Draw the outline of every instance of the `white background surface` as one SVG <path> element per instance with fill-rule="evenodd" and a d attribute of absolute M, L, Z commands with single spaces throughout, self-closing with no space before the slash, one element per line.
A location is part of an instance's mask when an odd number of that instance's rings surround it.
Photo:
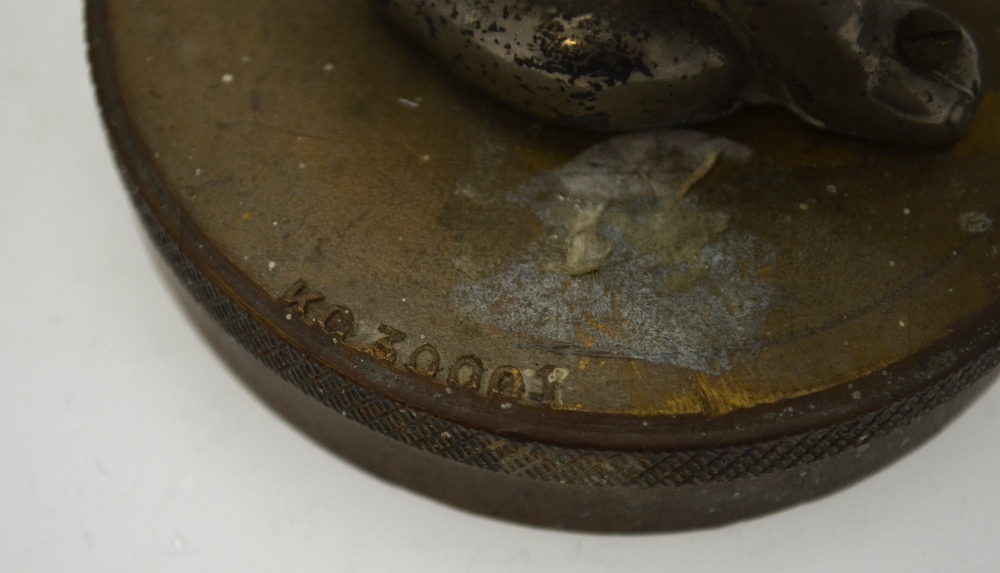
<path fill-rule="evenodd" d="M 651 571 L 996 572 L 1000 565 L 1000 388 L 991 392 L 938 438 L 887 470 L 842 493 L 774 516 L 711 531 L 669 535 L 601 536 L 535 530 L 465 514 L 386 485 L 319 449 L 262 406 L 220 363 L 181 314 L 156 274 L 107 150 L 89 84 L 79 4 L 70 0 L 0 1 L 0 572 L 233 571 L 576 572 Z"/>

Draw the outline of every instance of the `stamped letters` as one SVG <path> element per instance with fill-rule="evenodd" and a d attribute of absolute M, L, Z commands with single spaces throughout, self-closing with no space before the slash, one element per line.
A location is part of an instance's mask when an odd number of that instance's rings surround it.
<path fill-rule="evenodd" d="M 303 279 L 298 279 L 279 300 L 285 309 L 317 328 L 330 338 L 349 347 L 363 352 L 375 359 L 414 374 L 431 382 L 444 385 L 450 392 L 457 391 L 500 400 L 504 409 L 512 407 L 513 402 L 554 406 L 562 405 L 561 387 L 570 370 L 549 365 L 537 370 L 522 369 L 512 365 L 498 365 L 490 373 L 481 359 L 473 354 L 461 354 L 449 365 L 443 365 L 440 351 L 430 343 L 419 345 L 399 365 L 399 345 L 407 340 L 407 333 L 384 323 L 379 325 L 378 331 L 382 336 L 366 346 L 361 346 L 349 339 L 356 334 L 355 314 L 347 306 L 339 304 L 324 304 L 326 299 L 323 293 L 310 290 Z"/>

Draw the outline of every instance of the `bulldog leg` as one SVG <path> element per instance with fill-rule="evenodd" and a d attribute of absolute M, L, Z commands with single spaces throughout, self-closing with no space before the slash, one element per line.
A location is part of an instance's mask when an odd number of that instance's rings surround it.
<path fill-rule="evenodd" d="M 981 80 L 978 50 L 966 30 L 947 14 L 918 2 L 894 0 L 772 0 L 765 1 L 723 0 L 723 5 L 753 44 L 763 76 L 774 74 L 782 81 L 767 88 L 769 99 L 787 105 L 810 122 L 832 130 L 895 143 L 918 145 L 937 145 L 955 142 L 965 131 L 978 104 Z"/>
<path fill-rule="evenodd" d="M 752 70 L 730 28 L 713 12 L 693 0 L 636 0 L 628 2 L 601 0 L 516 0 L 492 2 L 488 0 L 387 0 L 383 10 L 442 57 L 463 77 L 507 102 L 539 117 L 594 129 L 616 131 L 697 122 L 733 111 L 739 104 L 737 96 Z"/>

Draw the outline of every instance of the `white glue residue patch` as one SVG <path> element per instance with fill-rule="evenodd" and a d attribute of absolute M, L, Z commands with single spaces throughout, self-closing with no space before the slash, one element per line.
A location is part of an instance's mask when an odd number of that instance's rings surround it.
<path fill-rule="evenodd" d="M 532 207 L 546 230 L 544 238 L 534 243 L 521 260 L 510 263 L 499 272 L 459 286 L 451 295 L 459 312 L 470 319 L 538 340 L 536 348 L 574 356 L 620 356 L 668 363 L 709 372 L 727 370 L 733 351 L 753 346 L 774 290 L 756 272 L 774 263 L 774 251 L 750 237 L 727 234 L 728 214 L 701 210 L 687 193 L 721 161 L 747 159 L 751 151 L 735 142 L 692 131 L 668 130 L 618 136 L 592 147 L 553 174 L 542 177 L 512 196 L 511 201 Z"/>
<path fill-rule="evenodd" d="M 597 270 L 612 253 L 607 226 L 615 227 L 634 250 L 655 255 L 662 261 L 679 264 L 695 260 L 705 245 L 725 230 L 729 220 L 727 214 L 701 211 L 687 200 L 686 194 L 710 172 L 718 161 L 728 159 L 745 160 L 751 154 L 749 149 L 734 142 L 698 132 L 682 130 L 665 130 L 618 136 L 591 147 L 543 181 L 536 182 L 535 188 L 548 186 L 552 190 L 535 203 L 536 214 L 546 227 L 550 242 L 542 247 L 550 257 L 544 264 L 546 270 L 559 271 L 568 276 L 580 276 Z"/>

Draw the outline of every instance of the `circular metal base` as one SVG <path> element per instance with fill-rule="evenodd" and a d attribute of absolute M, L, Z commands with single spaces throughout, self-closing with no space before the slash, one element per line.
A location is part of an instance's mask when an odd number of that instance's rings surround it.
<path fill-rule="evenodd" d="M 986 96 L 968 137 L 952 149 L 914 150 L 885 147 L 814 131 L 778 110 L 752 110 L 697 132 L 673 130 L 608 137 L 544 125 L 495 103 L 450 76 L 443 66 L 395 30 L 368 3 L 148 1 L 90 0 L 87 17 L 95 84 L 113 145 L 141 216 L 201 325 L 257 392 L 322 443 L 382 476 L 462 507 L 535 524 L 579 529 L 634 531 L 714 525 L 776 509 L 831 491 L 891 461 L 939 428 L 978 392 L 984 376 L 1000 359 L 1000 276 L 998 262 L 1000 99 L 995 92 L 1000 50 L 986 28 L 1000 8 L 969 1 L 949 8 L 972 28 L 985 58 Z"/>

